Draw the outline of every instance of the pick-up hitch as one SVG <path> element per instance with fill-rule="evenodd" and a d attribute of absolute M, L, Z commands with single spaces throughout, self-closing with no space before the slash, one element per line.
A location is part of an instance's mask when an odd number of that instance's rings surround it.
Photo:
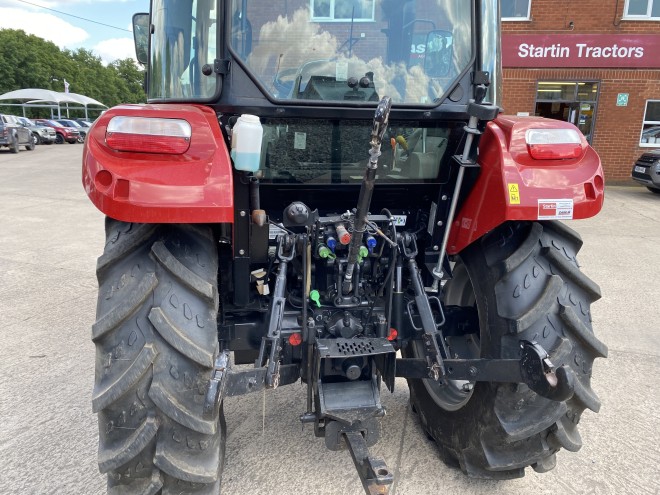
<path fill-rule="evenodd" d="M 485 381 L 489 382 L 524 383 L 532 390 L 543 397 L 556 401 L 564 401 L 573 396 L 575 383 L 574 373 L 566 366 L 555 367 L 550 360 L 548 354 L 542 346 L 535 342 L 521 341 L 521 359 L 447 359 L 443 362 L 446 373 L 445 378 L 449 380 L 462 380 L 474 382 Z M 425 379 L 429 377 L 429 367 L 426 359 L 396 359 L 396 377 Z"/>

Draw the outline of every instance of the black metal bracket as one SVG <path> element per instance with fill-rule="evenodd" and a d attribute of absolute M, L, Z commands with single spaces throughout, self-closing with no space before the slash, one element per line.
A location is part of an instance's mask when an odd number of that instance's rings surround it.
<path fill-rule="evenodd" d="M 323 430 L 323 435 L 326 446 L 328 450 L 335 451 L 345 450 L 346 446 L 343 439 L 344 432 L 356 432 L 361 434 L 365 441 L 367 448 L 372 447 L 377 444 L 380 439 L 381 431 L 380 418 L 369 418 L 350 425 L 336 421 L 330 420 L 326 420 Z"/>
<path fill-rule="evenodd" d="M 237 372 L 228 372 L 226 379 L 227 383 L 224 396 L 229 397 L 237 396 L 259 391 L 267 388 L 266 383 L 266 378 L 269 368 L 263 367 Z M 289 385 L 297 382 L 300 378 L 300 366 L 296 364 L 282 365 L 279 368 L 279 386 Z"/>
<path fill-rule="evenodd" d="M 361 433 L 357 431 L 343 432 L 343 435 L 363 486 L 367 495 L 384 495 L 389 493 L 394 478 L 392 473 L 382 459 L 370 456 L 365 439 Z"/>
<path fill-rule="evenodd" d="M 268 368 L 264 367 L 235 372 L 231 371 L 229 351 L 222 351 L 216 360 L 213 372 L 207 388 L 203 409 L 203 417 L 207 420 L 212 420 L 217 417 L 221 404 L 225 397 L 237 396 L 259 391 L 267 387 L 266 380 L 268 373 Z M 292 364 L 279 366 L 279 385 L 286 385 L 296 383 L 300 377 L 300 369 L 299 365 Z"/>
<path fill-rule="evenodd" d="M 524 383 L 532 390 L 538 394 L 551 400 L 562 401 L 569 399 L 574 394 L 575 379 L 572 371 L 566 366 L 554 367 L 542 346 L 535 342 L 521 341 L 521 359 L 448 359 L 444 360 L 446 372 L 445 378 L 449 380 L 462 380 L 476 382 Z M 425 379 L 429 377 L 427 359 L 396 359 L 396 376 L 415 379 Z"/>
<path fill-rule="evenodd" d="M 490 86 L 490 73 L 487 71 L 476 71 L 471 74 L 472 84 L 476 86 L 481 85 Z"/>
<path fill-rule="evenodd" d="M 203 419 L 212 420 L 216 417 L 225 394 L 226 387 L 227 383 L 226 378 L 229 367 L 229 351 L 222 351 L 216 359 L 211 378 L 208 385 L 203 408 Z"/>
<path fill-rule="evenodd" d="M 269 318 L 268 333 L 262 340 L 258 357 L 255 363 L 255 369 L 267 365 L 266 384 L 268 388 L 277 388 L 280 384 L 281 350 L 282 352 L 281 332 L 282 322 L 286 301 L 286 284 L 288 263 L 292 261 L 295 256 L 296 236 L 283 235 L 278 238 L 277 256 L 280 262 L 272 298 Z"/>
<path fill-rule="evenodd" d="M 229 73 L 230 67 L 230 63 L 231 63 L 229 59 L 218 59 L 214 60 L 214 72 L 221 75 L 225 75 Z"/>
<path fill-rule="evenodd" d="M 415 234 L 403 234 L 399 240 L 401 253 L 407 260 L 414 293 L 414 300 L 408 305 L 409 315 L 412 310 L 413 302 L 420 317 L 423 333 L 422 337 L 425 349 L 427 365 L 427 376 L 437 381 L 446 375 L 446 371 L 441 350 L 444 354 L 445 358 L 450 356 L 446 343 L 433 314 L 428 296 L 425 290 L 418 266 L 415 259 L 418 252 Z M 444 315 L 441 316 L 442 322 L 444 322 Z M 439 304 L 441 312 L 443 307 Z"/>

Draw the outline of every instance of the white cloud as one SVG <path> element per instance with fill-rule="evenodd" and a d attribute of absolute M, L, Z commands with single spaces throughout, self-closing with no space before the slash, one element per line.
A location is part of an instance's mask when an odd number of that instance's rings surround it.
<path fill-rule="evenodd" d="M 27 34 L 32 34 L 53 42 L 60 47 L 71 46 L 81 43 L 91 37 L 84 29 L 77 27 L 54 15 L 46 13 L 36 12 L 32 12 L 21 9 L 0 7 L 0 28 L 13 29 L 23 29 Z"/>
<path fill-rule="evenodd" d="M 135 48 L 133 39 L 129 38 L 115 38 L 113 39 L 108 39 L 100 42 L 93 47 L 92 46 L 92 51 L 99 56 L 100 56 L 104 63 L 107 64 L 118 59 L 135 58 Z"/>
<path fill-rule="evenodd" d="M 90 46 L 91 36 L 87 31 L 72 24 L 53 14 L 22 9 L 0 6 L 0 29 L 21 29 L 28 33 L 53 42 L 61 48 L 75 49 L 80 46 Z M 130 37 L 102 40 L 89 48 L 97 55 L 100 56 L 105 65 L 118 59 L 135 58 L 134 40 Z M 86 3 L 86 0 L 71 0 L 64 3 Z M 46 1 L 40 3 L 45 5 Z"/>

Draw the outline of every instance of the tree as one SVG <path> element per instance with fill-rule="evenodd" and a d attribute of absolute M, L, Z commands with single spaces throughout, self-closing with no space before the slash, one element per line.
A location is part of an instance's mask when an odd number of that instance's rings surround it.
<path fill-rule="evenodd" d="M 70 84 L 70 91 L 94 98 L 108 106 L 112 106 L 122 103 L 141 103 L 146 99 L 143 87 L 144 71 L 136 65 L 132 59 L 117 60 L 105 67 L 101 58 L 88 49 L 80 48 L 75 50 L 61 49 L 53 43 L 33 35 L 28 35 L 23 30 L 1 29 L 0 34 L 0 94 L 19 89 L 32 88 L 50 89 L 54 91 L 63 92 L 65 78 Z M 72 115 L 83 115 L 82 111 L 73 111 Z M 7 107 L 12 109 L 10 113 L 16 113 L 16 107 Z"/>
<path fill-rule="evenodd" d="M 116 76 L 122 84 L 120 95 L 122 102 L 128 102 L 135 103 L 145 101 L 145 92 L 144 88 L 145 74 L 144 70 L 139 68 L 133 59 L 128 58 L 114 61 L 108 67 L 114 69 Z"/>

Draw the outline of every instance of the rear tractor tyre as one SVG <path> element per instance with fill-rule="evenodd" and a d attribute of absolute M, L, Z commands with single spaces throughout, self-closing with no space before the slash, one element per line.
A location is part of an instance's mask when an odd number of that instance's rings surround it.
<path fill-rule="evenodd" d="M 96 322 L 91 330 L 96 349 L 96 368 L 92 408 L 98 413 L 99 433 L 99 470 L 108 474 L 108 494 L 219 494 L 225 447 L 226 426 L 222 409 L 212 419 L 202 415 L 205 394 L 218 352 L 217 328 L 218 298 L 217 282 L 218 260 L 216 246 L 211 230 L 203 226 L 132 224 L 106 219 L 106 247 L 97 264 L 99 291 Z"/>
<path fill-rule="evenodd" d="M 412 408 L 418 413 L 423 429 L 436 441 L 445 462 L 459 466 L 470 477 L 490 479 L 508 479 L 522 477 L 527 466 L 540 473 L 555 467 L 557 453 L 562 447 L 572 452 L 580 449 L 582 442 L 577 425 L 585 408 L 598 413 L 600 402 L 590 385 L 593 361 L 597 357 L 607 357 L 607 347 L 592 333 L 590 304 L 600 298 L 600 288 L 581 272 L 575 256 L 583 243 L 577 233 L 558 222 L 537 223 L 513 222 L 502 226 L 462 252 L 454 268 L 454 277 L 444 288 L 445 303 L 449 305 L 476 307 L 479 319 L 479 334 L 446 337 L 452 354 L 461 358 L 492 358 L 515 359 L 519 357 L 519 341 L 537 341 L 549 354 L 550 359 L 556 367 L 566 365 L 568 373 L 573 375 L 575 386 L 574 396 L 563 402 L 552 401 L 537 394 L 523 384 L 453 381 L 441 384 L 428 380 L 409 380 Z M 420 346 L 415 340 L 405 351 L 406 356 L 420 356 Z"/>

